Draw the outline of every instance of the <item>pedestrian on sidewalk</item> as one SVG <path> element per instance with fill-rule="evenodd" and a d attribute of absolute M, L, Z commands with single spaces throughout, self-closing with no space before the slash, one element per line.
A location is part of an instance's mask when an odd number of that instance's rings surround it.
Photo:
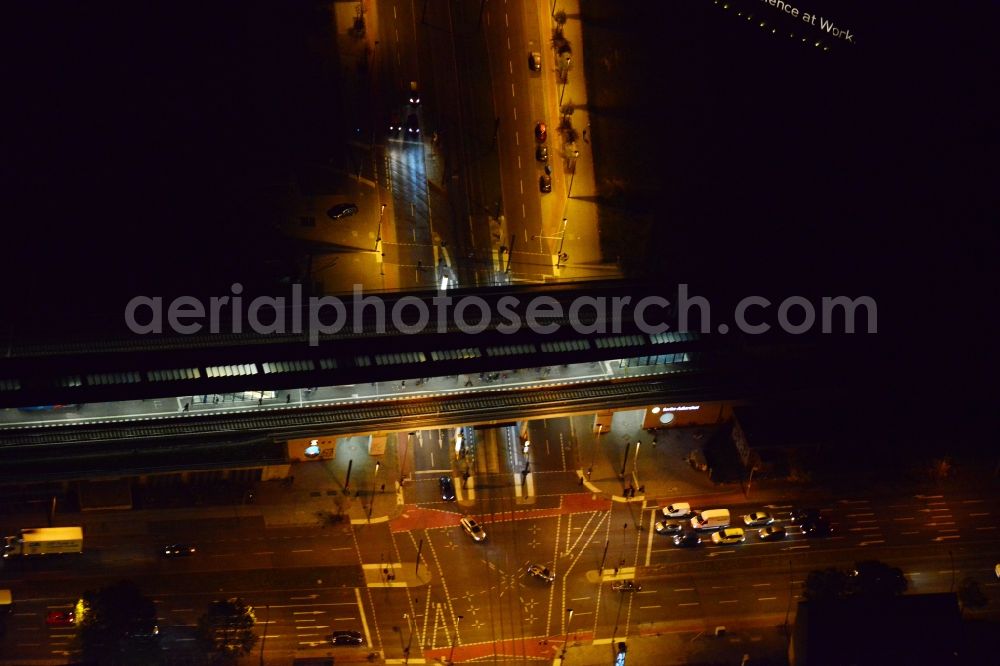
<path fill-rule="evenodd" d="M 288 393 L 286 397 L 286 404 L 290 404 L 292 396 L 291 397 L 291 393 Z"/>
<path fill-rule="evenodd" d="M 588 136 L 588 129 L 585 128 L 582 133 L 582 138 L 585 143 L 589 143 Z"/>
<path fill-rule="evenodd" d="M 189 411 L 190 406 L 190 402 L 184 404 L 183 409 L 182 411 L 186 412 Z"/>
<path fill-rule="evenodd" d="M 385 492 L 385 484 L 383 483 L 380 488 L 380 492 L 383 493 Z"/>

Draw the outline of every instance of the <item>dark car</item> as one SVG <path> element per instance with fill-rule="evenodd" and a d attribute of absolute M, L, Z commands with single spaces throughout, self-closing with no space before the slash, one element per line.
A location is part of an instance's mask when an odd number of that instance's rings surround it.
<path fill-rule="evenodd" d="M 682 522 L 675 520 L 664 520 L 662 521 L 657 521 L 654 525 L 654 529 L 657 534 L 672 535 L 681 533 L 684 529 L 684 525 Z"/>
<path fill-rule="evenodd" d="M 331 634 L 330 640 L 332 645 L 364 645 L 364 639 L 361 633 L 356 631 L 336 631 Z"/>
<path fill-rule="evenodd" d="M 786 531 L 785 528 L 779 525 L 771 524 L 759 530 L 759 537 L 761 541 L 771 541 L 784 539 L 786 535 Z"/>
<path fill-rule="evenodd" d="M 161 554 L 165 557 L 171 558 L 176 557 L 190 556 L 196 552 L 196 548 L 194 546 L 187 544 L 173 544 L 162 547 Z"/>
<path fill-rule="evenodd" d="M 700 544 L 701 540 L 698 534 L 694 532 L 689 531 L 681 534 L 678 534 L 673 537 L 673 544 L 677 547 L 693 547 Z"/>
<path fill-rule="evenodd" d="M 548 149 L 546 145 L 539 145 L 536 147 L 535 156 L 536 160 L 540 162 L 548 162 L 549 156 Z"/>
<path fill-rule="evenodd" d="M 527 568 L 527 573 L 531 576 L 545 581 L 550 583 L 555 580 L 555 575 L 548 568 L 538 564 L 530 564 Z"/>
<path fill-rule="evenodd" d="M 443 501 L 453 501 L 456 499 L 456 495 L 453 481 L 451 477 L 445 476 L 439 477 L 439 484 Z"/>
<path fill-rule="evenodd" d="M 802 523 L 820 518 L 820 510 L 813 508 L 794 508 L 789 513 L 791 523 Z"/>
<path fill-rule="evenodd" d="M 399 117 L 399 115 L 394 113 L 390 116 L 389 125 L 388 131 L 390 136 L 398 136 L 402 129 L 402 123 Z"/>
<path fill-rule="evenodd" d="M 421 104 L 421 98 L 418 85 L 416 81 L 411 81 L 409 87 L 409 94 L 408 92 L 407 100 L 410 104 L 415 106 Z"/>
<path fill-rule="evenodd" d="M 821 537 L 830 535 L 833 530 L 828 520 L 822 517 L 802 523 L 801 528 L 803 534 L 809 537 Z"/>
<path fill-rule="evenodd" d="M 542 67 L 542 57 L 540 52 L 530 52 L 528 59 L 529 69 L 532 71 L 537 72 L 541 71 Z"/>
<path fill-rule="evenodd" d="M 544 174 L 539 177 L 539 188 L 541 193 L 550 193 L 552 190 L 552 180 L 551 176 L 547 174 Z"/>
<path fill-rule="evenodd" d="M 328 216 L 332 219 L 343 219 L 357 214 L 359 210 L 356 204 L 350 203 L 344 203 L 342 204 L 338 204 L 330 208 L 327 212 Z"/>
<path fill-rule="evenodd" d="M 534 132 L 536 140 L 540 143 L 544 143 L 547 138 L 547 128 L 545 123 L 541 121 L 538 121 L 535 126 Z"/>
<path fill-rule="evenodd" d="M 75 612 L 72 610 L 67 610 L 65 611 L 51 611 L 47 613 L 45 621 L 47 626 L 52 627 L 68 627 L 75 626 L 76 622 Z"/>
<path fill-rule="evenodd" d="M 414 137 L 418 137 L 420 133 L 419 120 L 415 112 L 408 115 L 406 126 L 408 135 Z"/>

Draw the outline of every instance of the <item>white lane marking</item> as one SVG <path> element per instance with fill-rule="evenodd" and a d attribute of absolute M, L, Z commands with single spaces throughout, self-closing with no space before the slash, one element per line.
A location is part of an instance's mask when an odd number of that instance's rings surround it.
<path fill-rule="evenodd" d="M 641 606 L 638 608 L 643 609 L 650 609 L 661 608 L 661 605 L 651 605 L 649 606 Z"/>
<path fill-rule="evenodd" d="M 776 597 L 765 597 L 761 598 L 758 598 L 758 602 L 759 601 L 775 600 L 778 598 Z"/>
<path fill-rule="evenodd" d="M 700 605 L 700 602 L 690 602 L 686 603 L 679 603 L 678 606 L 693 606 Z"/>
<path fill-rule="evenodd" d="M 357 605 L 359 609 L 366 640 L 366 645 L 372 646 L 371 637 L 363 605 L 359 588 L 355 588 L 355 590 Z"/>
<path fill-rule="evenodd" d="M 293 550 L 290 552 L 295 553 L 313 552 L 313 550 L 311 549 L 301 549 L 297 550 Z"/>
<path fill-rule="evenodd" d="M 721 604 L 738 603 L 738 600 L 722 600 L 718 602 Z"/>
<path fill-rule="evenodd" d="M 512 74 L 513 72 L 512 62 L 510 61 L 508 61 L 509 67 L 509 73 Z"/>
<path fill-rule="evenodd" d="M 511 87 L 512 97 L 515 97 L 515 90 L 514 85 L 515 84 L 511 83 Z"/>
<path fill-rule="evenodd" d="M 695 588 L 676 588 L 672 591 L 677 592 L 685 592 L 694 591 Z"/>
<path fill-rule="evenodd" d="M 987 527 L 977 527 L 976 529 L 980 531 L 983 531 L 994 530 L 998 528 L 995 526 L 989 526 Z"/>

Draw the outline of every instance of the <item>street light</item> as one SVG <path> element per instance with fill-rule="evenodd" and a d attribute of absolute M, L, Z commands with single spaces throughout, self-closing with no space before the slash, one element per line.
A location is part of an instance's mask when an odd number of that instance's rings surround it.
<path fill-rule="evenodd" d="M 380 207 L 380 211 L 377 230 L 377 236 L 374 250 L 376 253 L 379 249 L 380 244 L 382 240 L 381 235 L 381 230 L 383 219 L 384 210 L 387 205 L 383 203 Z"/>
<path fill-rule="evenodd" d="M 380 461 L 376 461 L 374 470 L 373 475 L 373 481 L 371 491 L 371 495 L 368 510 L 368 520 L 370 523 L 373 508 L 375 493 L 375 483 L 377 475 L 381 465 Z"/>
<path fill-rule="evenodd" d="M 636 441 L 635 451 L 633 457 L 633 479 L 637 482 L 637 460 L 641 441 Z"/>
<path fill-rule="evenodd" d="M 404 651 L 404 656 L 405 658 L 404 663 L 408 663 L 413 634 L 413 627 L 412 620 L 409 615 L 404 613 L 404 619 L 407 620 L 409 632 L 408 637 Z"/>
<path fill-rule="evenodd" d="M 569 219 L 564 217 L 562 220 L 560 236 L 560 242 L 559 247 L 557 253 L 558 257 L 557 262 L 557 269 L 559 266 L 560 262 L 562 262 L 564 257 L 563 250 L 568 220 Z"/>
<path fill-rule="evenodd" d="M 568 645 L 569 626 L 574 612 L 572 608 L 567 608 L 566 611 L 567 615 L 566 626 L 566 633 L 562 652 L 561 659 L 565 659 L 566 652 Z"/>
<path fill-rule="evenodd" d="M 459 622 L 463 619 L 463 615 L 457 615 L 456 620 L 455 635 L 452 641 L 452 645 L 449 660 L 448 660 L 450 664 L 453 664 L 454 653 L 458 636 L 458 626 Z"/>

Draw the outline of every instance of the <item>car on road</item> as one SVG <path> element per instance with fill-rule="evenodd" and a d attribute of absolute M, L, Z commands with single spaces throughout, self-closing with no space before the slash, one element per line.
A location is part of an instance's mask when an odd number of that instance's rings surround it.
<path fill-rule="evenodd" d="M 530 576 L 541 579 L 547 582 L 553 582 L 555 579 L 555 574 L 551 572 L 551 570 L 538 564 L 530 564 L 527 568 L 527 572 Z"/>
<path fill-rule="evenodd" d="M 357 631 L 334 631 L 330 638 L 331 645 L 363 645 L 365 641 L 361 633 Z"/>
<path fill-rule="evenodd" d="M 683 531 L 684 525 L 682 522 L 674 520 L 663 520 L 655 522 L 654 529 L 657 534 L 670 535 L 679 533 Z"/>
<path fill-rule="evenodd" d="M 417 115 L 414 113 L 408 114 L 406 126 L 407 130 L 407 134 L 416 137 L 420 134 L 419 120 Z"/>
<path fill-rule="evenodd" d="M 45 622 L 48 627 L 68 627 L 75 626 L 76 622 L 75 612 L 72 610 L 67 610 L 65 611 L 50 611 L 46 616 Z"/>
<path fill-rule="evenodd" d="M 536 72 L 540 72 L 542 68 L 542 57 L 540 52 L 531 52 L 528 57 L 529 70 Z"/>
<path fill-rule="evenodd" d="M 357 214 L 359 210 L 356 204 L 350 203 L 342 203 L 332 207 L 327 211 L 327 215 L 332 219 L 343 219 Z"/>
<path fill-rule="evenodd" d="M 409 91 L 407 101 L 412 105 L 419 105 L 421 102 L 421 98 L 418 85 L 416 81 L 411 81 L 409 85 Z"/>
<path fill-rule="evenodd" d="M 771 541 L 784 539 L 786 535 L 786 531 L 784 527 L 772 524 L 760 529 L 758 533 L 761 540 L 764 541 Z"/>
<path fill-rule="evenodd" d="M 690 504 L 685 502 L 676 502 L 662 508 L 661 512 L 664 517 L 671 518 L 685 518 L 691 515 L 692 512 Z"/>
<path fill-rule="evenodd" d="M 997 563 L 994 570 L 995 576 L 999 581 L 1000 579 L 1000 563 Z"/>
<path fill-rule="evenodd" d="M 789 513 L 789 518 L 792 523 L 801 523 L 820 518 L 820 510 L 813 508 L 793 508 Z"/>
<path fill-rule="evenodd" d="M 454 501 L 456 498 L 455 487 L 452 478 L 448 476 L 443 476 L 439 478 L 439 484 L 441 492 L 442 500 L 447 501 Z"/>
<path fill-rule="evenodd" d="M 486 540 L 486 534 L 480 523 L 469 517 L 462 517 L 460 523 L 463 529 L 474 541 L 479 542 Z"/>
<path fill-rule="evenodd" d="M 544 174 L 539 177 L 539 189 L 541 193 L 551 193 L 552 189 L 552 180 L 551 176 L 547 174 Z"/>
<path fill-rule="evenodd" d="M 673 536 L 673 544 L 677 547 L 693 547 L 698 545 L 701 543 L 701 539 L 699 535 L 692 531 L 687 531 Z"/>
<path fill-rule="evenodd" d="M 538 145 L 535 151 L 535 155 L 536 161 L 544 163 L 548 161 L 549 157 L 548 147 L 545 145 Z"/>
<path fill-rule="evenodd" d="M 398 136 L 402 130 L 402 122 L 398 114 L 394 113 L 390 117 L 388 129 L 390 136 Z"/>
<path fill-rule="evenodd" d="M 833 531 L 828 519 L 820 517 L 813 520 L 806 521 L 801 524 L 802 533 L 809 537 L 821 537 L 830 535 Z"/>
<path fill-rule="evenodd" d="M 177 543 L 164 546 L 161 551 L 162 556 L 170 558 L 189 556 L 196 552 L 196 548 L 189 544 Z"/>
<path fill-rule="evenodd" d="M 712 534 L 712 541 L 716 544 L 724 544 L 728 545 L 741 543 L 745 541 L 745 535 L 743 529 L 739 528 L 723 528 Z"/>
<path fill-rule="evenodd" d="M 545 123 L 541 121 L 537 121 L 535 126 L 534 133 L 537 142 L 542 143 L 546 142 L 547 136 L 547 127 Z"/>
<path fill-rule="evenodd" d="M 631 592 L 636 592 L 641 591 L 642 587 L 637 583 L 631 580 L 627 580 L 612 584 L 612 591 Z"/>
<path fill-rule="evenodd" d="M 759 527 L 769 525 L 774 522 L 774 518 L 765 512 L 757 511 L 743 516 L 744 524 L 749 527 Z"/>

